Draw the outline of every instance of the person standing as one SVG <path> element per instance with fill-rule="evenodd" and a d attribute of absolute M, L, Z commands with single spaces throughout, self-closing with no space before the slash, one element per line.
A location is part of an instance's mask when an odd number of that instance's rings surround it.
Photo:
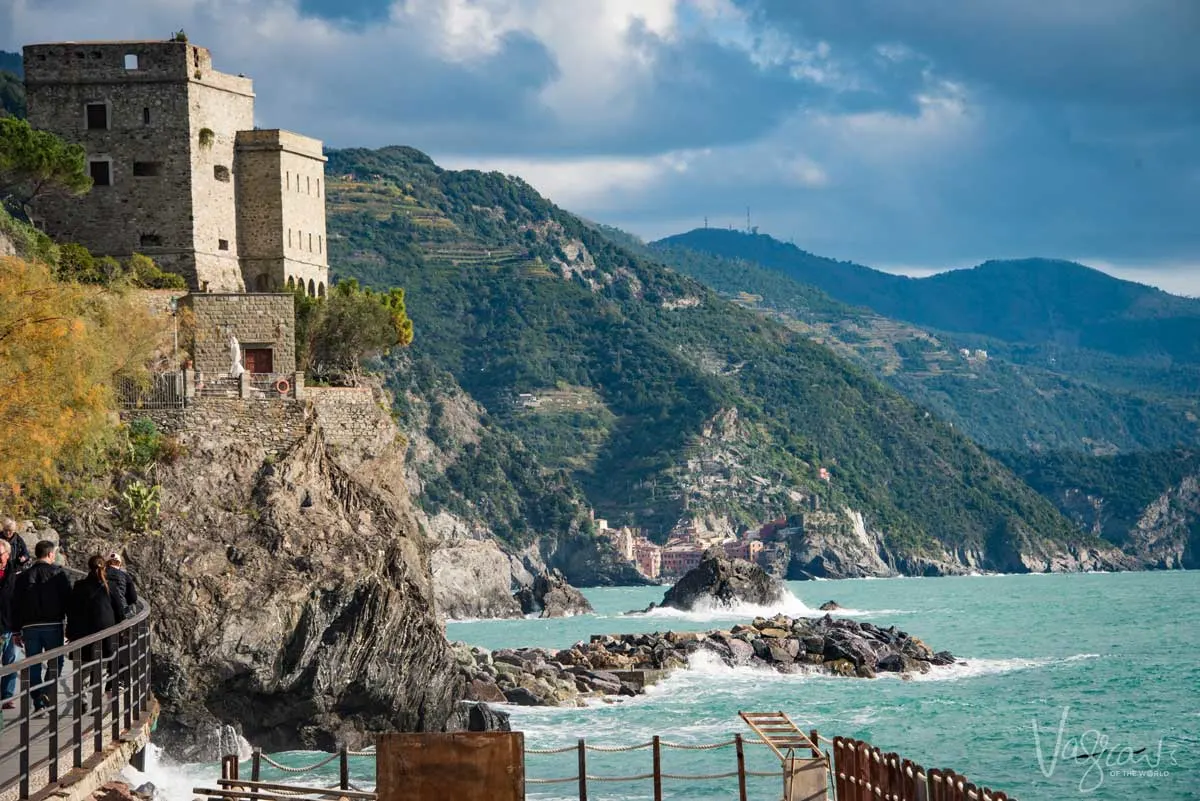
<path fill-rule="evenodd" d="M 5 518 L 0 526 L 0 537 L 11 547 L 10 560 L 16 573 L 29 567 L 32 562 L 27 546 L 22 536 L 17 533 L 17 522 L 11 518 Z"/>
<path fill-rule="evenodd" d="M 121 622 L 134 613 L 138 600 L 134 580 L 123 568 L 123 562 L 119 554 L 114 551 L 108 555 L 106 562 L 106 579 L 117 615 L 117 623 Z"/>
<path fill-rule="evenodd" d="M 0 666 L 12 664 L 18 660 L 20 638 L 14 620 L 12 604 L 17 572 L 11 558 L 12 547 L 8 541 L 0 538 Z M 15 705 L 12 699 L 15 694 L 18 675 L 13 673 L 0 678 L 0 709 L 13 709 Z"/>
<path fill-rule="evenodd" d="M 118 622 L 117 599 L 108 583 L 106 558 L 99 554 L 89 557 L 87 575 L 74 583 L 68 607 L 66 633 L 69 641 L 80 640 L 113 627 Z M 108 637 L 100 642 L 84 646 L 80 652 L 81 667 L 102 659 L 107 661 L 113 654 L 113 637 Z M 99 685 L 103 673 L 103 662 L 99 662 L 92 668 L 93 686 Z"/>
<path fill-rule="evenodd" d="M 28 658 L 62 646 L 64 642 L 64 623 L 72 592 L 71 582 L 64 569 L 56 564 L 57 544 L 48 540 L 41 540 L 35 546 L 35 562 L 30 568 L 18 574 L 13 599 L 16 627 L 21 633 Z M 30 687 L 34 692 L 34 709 L 45 709 L 51 701 L 42 685 L 42 663 L 30 666 Z M 61 675 L 64 660 L 58 658 L 56 677 Z"/>

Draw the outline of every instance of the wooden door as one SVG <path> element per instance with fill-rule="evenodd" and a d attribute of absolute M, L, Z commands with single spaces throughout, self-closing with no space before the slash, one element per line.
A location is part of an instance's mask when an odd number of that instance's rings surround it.
<path fill-rule="evenodd" d="M 273 373 L 273 351 L 269 348 L 245 348 L 243 352 L 243 366 L 248 373 L 255 374 L 268 374 Z"/>

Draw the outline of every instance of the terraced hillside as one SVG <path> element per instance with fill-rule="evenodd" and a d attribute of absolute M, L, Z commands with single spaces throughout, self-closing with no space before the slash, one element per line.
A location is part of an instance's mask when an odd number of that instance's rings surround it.
<path fill-rule="evenodd" d="M 1070 565 L 1079 549 L 1105 550 L 1104 543 L 1080 534 L 1053 507 L 962 435 L 812 340 L 720 298 L 702 285 L 614 243 L 580 220 L 553 206 L 522 181 L 496 174 L 443 171 L 424 155 L 407 147 L 330 153 L 331 260 L 339 273 L 376 285 L 405 287 L 419 355 L 451 373 L 498 425 L 523 438 L 543 465 L 559 465 L 582 487 L 591 506 L 610 520 L 640 524 L 659 534 L 685 514 L 747 524 L 806 508 L 816 497 L 828 508 L 861 510 L 884 558 L 904 570 L 970 558 L 982 566 L 1021 570 L 1033 565 Z M 583 409 L 560 408 L 548 415 L 513 400 L 560 390 L 588 400 Z M 524 251 L 523 262 L 488 257 L 457 263 L 438 247 L 464 253 Z"/>

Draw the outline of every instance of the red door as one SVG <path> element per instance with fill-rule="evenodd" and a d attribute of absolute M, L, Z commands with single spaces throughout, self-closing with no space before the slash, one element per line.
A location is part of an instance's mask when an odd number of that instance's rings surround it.
<path fill-rule="evenodd" d="M 273 351 L 269 348 L 245 348 L 243 352 L 243 366 L 248 373 L 255 374 L 268 374 L 273 373 Z"/>

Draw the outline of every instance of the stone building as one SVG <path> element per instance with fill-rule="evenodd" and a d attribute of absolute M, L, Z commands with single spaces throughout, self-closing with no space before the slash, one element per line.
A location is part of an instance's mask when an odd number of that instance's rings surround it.
<path fill-rule="evenodd" d="M 203 292 L 278 291 L 298 284 L 314 295 L 323 295 L 328 281 L 323 178 L 324 159 L 319 141 L 281 130 L 254 130 L 254 95 L 251 79 L 214 71 L 209 51 L 181 40 L 34 44 L 23 48 L 29 123 L 85 147 L 94 189 L 82 198 L 50 198 L 38 203 L 35 212 L 50 235 L 83 244 L 96 254 L 124 258 L 137 251 L 153 257 L 163 268 L 184 275 L 192 289 Z"/>
<path fill-rule="evenodd" d="M 191 311 L 192 343 L 195 370 L 202 376 L 213 378 L 229 374 L 232 366 L 231 335 L 237 339 L 243 367 L 249 375 L 292 375 L 296 368 L 294 299 L 287 293 L 230 294 L 226 293 L 193 293 L 181 299 L 180 306 Z"/>

